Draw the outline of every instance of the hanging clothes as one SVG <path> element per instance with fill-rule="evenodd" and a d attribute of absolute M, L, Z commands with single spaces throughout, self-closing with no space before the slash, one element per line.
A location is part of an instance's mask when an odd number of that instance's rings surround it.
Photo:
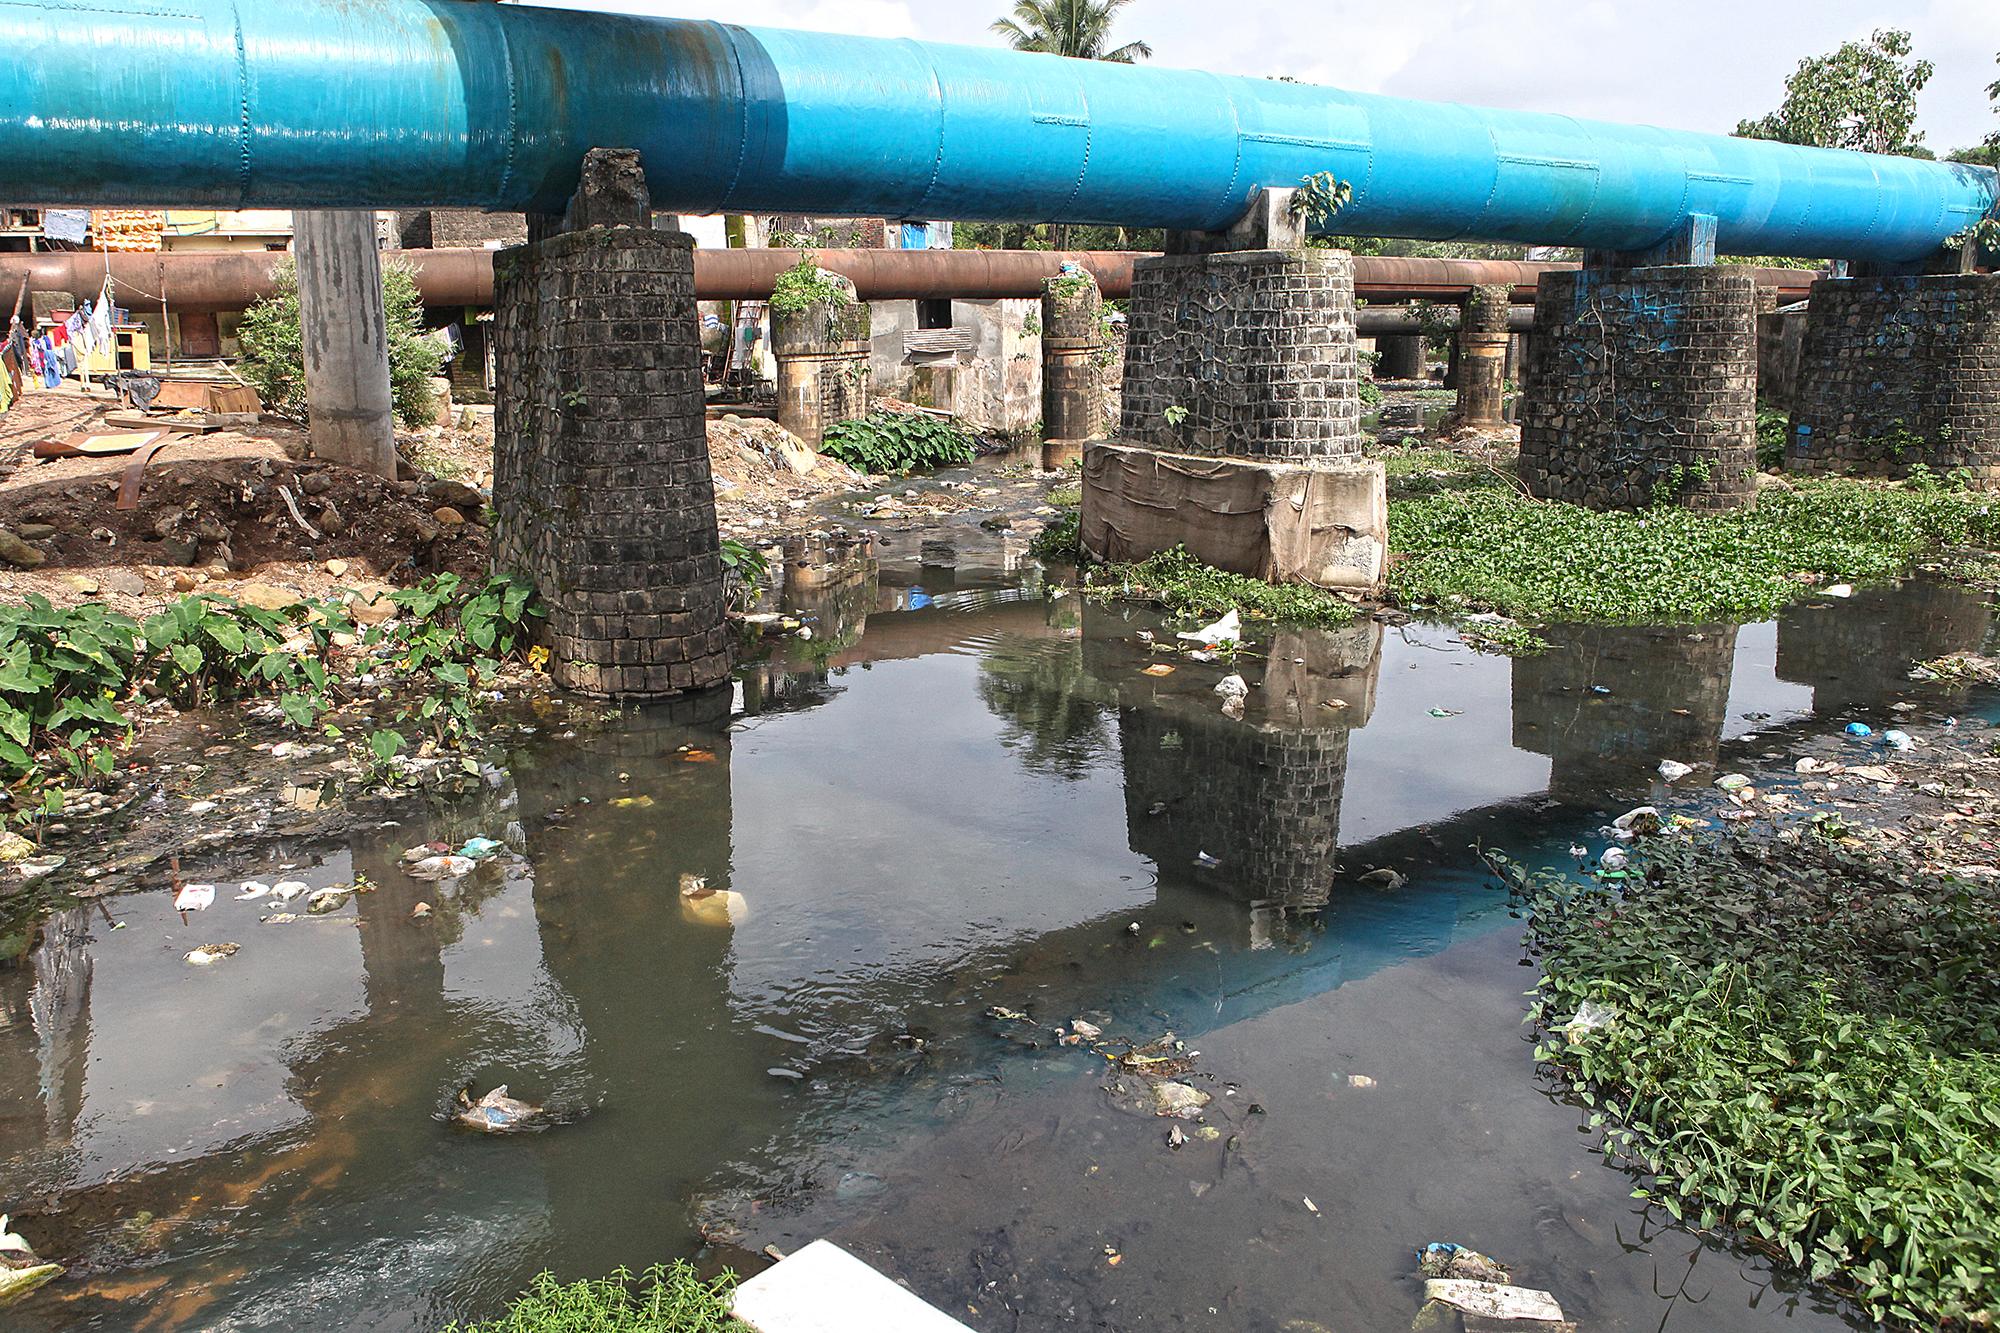
<path fill-rule="evenodd" d="M 70 210 L 52 209 L 43 211 L 42 221 L 43 233 L 45 237 L 77 245 L 85 245 L 90 221 L 89 210 Z"/>
<path fill-rule="evenodd" d="M 0 415 L 11 409 L 16 395 L 10 363 L 11 354 L 10 350 L 0 350 L 0 368 L 9 373 L 0 373 Z"/>
<path fill-rule="evenodd" d="M 83 345 L 87 332 L 87 316 L 83 311 L 72 313 L 62 326 L 67 340 L 82 347 L 84 352 L 88 353 L 88 347 Z"/>
<path fill-rule="evenodd" d="M 66 343 L 54 349 L 59 373 L 66 378 L 73 378 L 78 376 L 81 364 L 74 344 Z"/>
<path fill-rule="evenodd" d="M 41 373 L 44 387 L 51 389 L 58 388 L 63 377 L 53 344 L 45 336 L 35 341 L 36 349 L 40 355 L 42 366 Z"/>
<path fill-rule="evenodd" d="M 6 372 L 0 378 L 5 380 L 10 387 L 12 399 L 18 402 L 22 395 L 22 364 L 11 336 L 4 346 L 0 346 L 0 369 Z"/>
<path fill-rule="evenodd" d="M 111 284 L 108 278 L 90 317 L 89 326 L 95 345 L 91 350 L 115 348 L 115 335 L 113 329 L 113 309 Z"/>

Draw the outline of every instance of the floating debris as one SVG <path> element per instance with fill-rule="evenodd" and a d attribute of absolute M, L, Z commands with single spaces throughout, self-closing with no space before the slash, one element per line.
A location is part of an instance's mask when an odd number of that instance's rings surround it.
<path fill-rule="evenodd" d="M 307 910 L 310 915 L 323 916 L 336 912 L 346 905 L 354 895 L 353 889 L 336 887 L 321 890 L 313 894 L 307 901 Z"/>
<path fill-rule="evenodd" d="M 1432 1243 L 1418 1256 L 1422 1275 L 1428 1279 L 1453 1279 L 1498 1284 L 1511 1284 L 1511 1273 L 1502 1265 L 1488 1256 L 1464 1246 L 1451 1243 Z"/>
<path fill-rule="evenodd" d="M 180 887 L 174 899 L 174 910 L 182 913 L 205 910 L 212 905 L 215 899 L 216 889 L 213 884 L 187 884 Z"/>
<path fill-rule="evenodd" d="M 240 891 L 235 897 L 235 901 L 254 901 L 270 895 L 273 891 L 271 885 L 258 881 L 246 881 L 240 885 Z"/>
<path fill-rule="evenodd" d="M 241 946 L 235 943 L 205 944 L 184 955 L 184 961 L 191 965 L 199 967 L 208 967 L 223 961 L 239 952 Z"/>
<path fill-rule="evenodd" d="M 475 1103 L 470 1097 L 468 1088 L 460 1091 L 459 1096 L 460 1110 L 454 1118 L 456 1123 L 479 1132 L 491 1134 L 515 1133 L 534 1126 L 544 1115 L 543 1108 L 512 1098 L 507 1085 L 500 1085 Z"/>

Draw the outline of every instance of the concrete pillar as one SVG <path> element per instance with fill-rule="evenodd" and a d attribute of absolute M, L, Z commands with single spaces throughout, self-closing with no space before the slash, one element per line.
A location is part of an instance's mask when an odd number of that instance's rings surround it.
<path fill-rule="evenodd" d="M 365 210 L 301 210 L 295 216 L 295 253 L 299 284 L 310 443 L 314 455 L 329 462 L 394 478 L 396 463 L 385 310 L 375 215 Z"/>
<path fill-rule="evenodd" d="M 2000 275 L 1942 274 L 1822 279 L 1813 286 L 1800 355 L 1786 466 L 1798 472 L 1903 476 L 1917 462 L 1940 474 L 1964 468 L 1981 488 L 2000 488 Z"/>
<path fill-rule="evenodd" d="M 1415 380 L 1424 378 L 1426 371 L 1425 339 L 1420 335 L 1396 335 L 1382 335 L 1376 340 L 1380 356 L 1374 371 L 1377 380 Z"/>
<path fill-rule="evenodd" d="M 552 675 L 561 686 L 612 697 L 659 698 L 722 684 L 731 670 L 720 547 L 707 442 L 691 237 L 646 229 L 644 209 L 608 207 L 635 177 L 644 196 L 637 153 L 592 151 L 571 217 L 589 222 L 579 230 L 559 231 L 496 256 L 495 333 L 496 358 L 495 564 L 532 579 L 548 608 Z"/>
<path fill-rule="evenodd" d="M 1042 302 L 1042 414 L 1044 439 L 1051 441 L 1083 441 L 1101 438 L 1104 432 L 1103 354 L 1107 340 L 1103 327 L 1101 294 L 1093 276 L 1081 269 L 1052 279 L 1046 286 Z"/>
<path fill-rule="evenodd" d="M 1519 419 L 1522 431 L 1521 474 L 1532 495 L 1604 509 L 1642 509 L 1663 501 L 1709 511 L 1741 507 L 1755 500 L 1755 284 L 1748 272 L 1695 264 L 1633 268 L 1595 267 L 1542 275 Z"/>
<path fill-rule="evenodd" d="M 1120 442 L 1091 448 L 1085 454 L 1082 544 L 1097 559 L 1134 560 L 1180 544 L 1211 565 L 1252 576 L 1344 587 L 1371 587 L 1379 582 L 1387 550 L 1382 466 L 1362 458 L 1352 258 L 1344 252 L 1300 249 L 1250 249 L 1212 253 L 1172 253 L 1136 263 L 1127 339 Z M 1282 206 L 1261 211 L 1281 219 Z"/>
<path fill-rule="evenodd" d="M 1505 377 L 1518 388 L 1525 379 L 1529 345 L 1529 336 L 1524 333 L 1515 333 L 1510 336 L 1506 365 Z"/>
<path fill-rule="evenodd" d="M 1474 287 L 1465 302 L 1456 338 L 1459 355 L 1458 403 L 1454 419 L 1460 426 L 1483 430 L 1498 429 L 1505 424 L 1504 408 L 1506 359 L 1510 341 L 1509 320 L 1512 311 L 1511 288 L 1503 285 Z"/>
<path fill-rule="evenodd" d="M 778 422 L 810 447 L 817 450 L 830 426 L 867 415 L 871 323 L 869 306 L 857 300 L 855 285 L 844 277 L 821 270 L 821 276 L 847 296 L 845 300 L 823 300 L 799 311 L 771 310 L 772 351 L 777 363 Z"/>

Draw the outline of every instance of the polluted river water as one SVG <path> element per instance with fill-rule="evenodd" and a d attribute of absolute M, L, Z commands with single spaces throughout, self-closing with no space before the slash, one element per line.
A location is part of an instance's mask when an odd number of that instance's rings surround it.
<path fill-rule="evenodd" d="M 744 1270 L 829 1235 L 974 1328 L 1388 1329 L 1406 1327 L 1421 1301 L 1413 1254 L 1429 1241 L 1462 1242 L 1499 1258 L 1590 1330 L 1845 1328 L 1850 1317 L 1745 1252 L 1671 1228 L 1594 1149 L 1586 1115 L 1536 1074 L 1519 926 L 1477 849 L 1553 864 L 1618 812 L 1657 796 L 1663 758 L 1713 773 L 1916 696 L 1936 716 L 1986 707 L 1964 690 L 1913 695 L 1912 662 L 1986 647 L 1991 611 L 1978 597 L 1923 582 L 1806 604 L 1767 625 L 1548 629 L 1549 652 L 1516 660 L 1474 653 L 1443 627 L 1379 625 L 1259 634 L 1258 659 L 1146 674 L 1175 626 L 1142 607 L 1088 604 L 1021 556 L 1017 539 L 961 525 L 941 540 L 786 568 L 776 604 L 808 625 L 712 697 L 513 743 L 475 798 L 380 807 L 340 840 L 256 853 L 237 877 L 378 885 L 327 916 L 268 924 L 269 902 L 219 900 L 185 925 L 164 890 L 59 909 L 0 977 L 0 1194 L 70 1274 L 6 1316 L 18 1330 L 427 1329 L 493 1314 L 541 1268 L 574 1278 L 684 1255 Z M 1156 1118 L 1107 1055 L 1149 1046 L 1209 1101 L 1198 1122 Z M 483 1137 L 451 1123 L 459 1092 L 500 1086 L 547 1110 L 537 1133 Z M 482 835 L 508 845 L 456 886 L 410 879 L 404 849 Z M 1235 669 L 1255 684 L 1240 720 L 1223 715 L 1214 686 Z M 243 947 L 209 968 L 183 956 L 223 939 Z"/>

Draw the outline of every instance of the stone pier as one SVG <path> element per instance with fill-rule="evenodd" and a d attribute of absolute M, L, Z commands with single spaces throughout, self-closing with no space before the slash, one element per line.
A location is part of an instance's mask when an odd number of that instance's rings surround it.
<path fill-rule="evenodd" d="M 1185 253 L 1232 242 L 1210 237 L 1170 237 L 1170 254 L 1136 263 L 1127 339 L 1121 426 L 1116 439 L 1085 452 L 1082 546 L 1094 559 L 1138 560 L 1179 544 L 1210 565 L 1255 577 L 1329 587 L 1372 588 L 1380 581 L 1386 557 L 1386 505 L 1382 467 L 1362 457 L 1352 257 L 1344 252 L 1308 249 L 1288 221 L 1282 192 L 1270 192 L 1233 237 L 1248 248 Z"/>
<path fill-rule="evenodd" d="M 1380 380 L 1416 380 L 1426 377 L 1426 351 L 1425 340 L 1421 334 L 1392 334 L 1380 336 L 1377 340 L 1379 359 L 1375 369 L 1375 377 Z"/>
<path fill-rule="evenodd" d="M 637 154 L 592 152 L 564 231 L 540 224 L 540 238 L 496 257 L 496 566 L 532 579 L 548 608 L 552 674 L 559 684 L 588 693 L 637 698 L 665 696 L 722 684 L 730 671 L 718 529 L 707 448 L 691 237 L 651 230 Z"/>
<path fill-rule="evenodd" d="M 1522 436 L 1520 472 L 1532 495 L 1603 509 L 1640 509 L 1663 502 L 1716 512 L 1748 505 L 1755 499 L 1756 288 L 1751 274 L 1696 261 L 1623 268 L 1615 256 L 1575 271 L 1544 273 L 1540 282 L 1519 417 Z"/>
<path fill-rule="evenodd" d="M 1512 289 L 1508 285 L 1475 286 L 1466 299 L 1456 340 L 1459 354 L 1458 399 L 1454 420 L 1459 426 L 1483 430 L 1495 430 L 1505 424 L 1504 400 L 1507 362 L 1512 336 L 1508 328 L 1512 311 Z"/>
<path fill-rule="evenodd" d="M 1086 441 L 1101 438 L 1105 432 L 1102 364 L 1107 343 L 1101 294 L 1094 278 L 1085 270 L 1054 277 L 1046 286 L 1042 303 L 1043 399 L 1043 436 L 1050 441 Z"/>
<path fill-rule="evenodd" d="M 817 450 L 830 426 L 867 415 L 871 322 L 869 305 L 858 300 L 852 281 L 821 269 L 821 279 L 844 293 L 846 299 L 820 301 L 801 311 L 772 310 L 772 352 L 777 364 L 778 424 Z"/>
<path fill-rule="evenodd" d="M 1788 471 L 1902 477 L 1917 463 L 1940 475 L 1963 469 L 1980 488 L 2000 487 L 2000 275 L 1941 273 L 1828 278 L 1814 284 L 1799 360 L 1786 460 Z"/>

